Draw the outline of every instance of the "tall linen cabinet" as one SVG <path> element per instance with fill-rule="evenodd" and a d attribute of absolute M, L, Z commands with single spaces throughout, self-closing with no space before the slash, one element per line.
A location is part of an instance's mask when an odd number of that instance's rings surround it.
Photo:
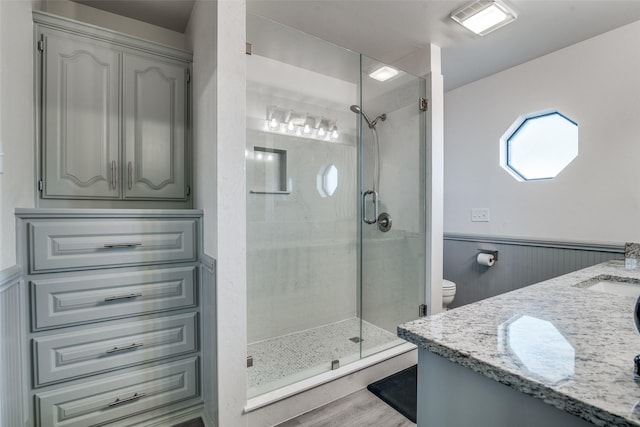
<path fill-rule="evenodd" d="M 24 382 L 27 386 L 26 427 L 169 426 L 202 415 L 206 391 L 212 388 L 211 351 L 203 351 L 203 342 L 204 323 L 202 296 L 213 277 L 213 261 L 202 254 L 202 211 L 191 210 L 190 93 L 191 53 L 66 18 L 33 11 L 35 63 L 38 209 L 16 209 L 18 262 L 22 267 L 23 296 L 28 303 L 22 320 L 24 339 Z"/>

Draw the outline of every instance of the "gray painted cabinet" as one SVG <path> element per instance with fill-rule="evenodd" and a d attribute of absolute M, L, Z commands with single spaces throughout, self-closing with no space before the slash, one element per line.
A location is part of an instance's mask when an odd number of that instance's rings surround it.
<path fill-rule="evenodd" d="M 187 153 L 189 81 L 190 62 L 175 58 L 155 45 L 155 51 L 130 43 L 125 46 L 102 34 L 88 36 L 82 26 L 64 22 L 55 28 L 37 20 L 38 48 L 41 57 L 39 70 L 41 85 L 40 133 L 42 149 L 42 198 L 116 200 L 186 200 L 188 196 L 189 170 Z"/>
<path fill-rule="evenodd" d="M 50 30 L 42 34 L 43 45 L 47 47 L 42 52 L 42 103 L 43 173 L 45 184 L 44 196 L 57 197 L 85 197 L 120 198 L 116 175 L 119 158 L 119 73 L 121 54 L 111 48 L 108 44 L 91 41 L 61 31 Z"/>
<path fill-rule="evenodd" d="M 173 417 L 185 414 L 199 414 L 202 409 L 200 362 L 201 356 L 200 333 L 202 325 L 198 296 L 200 292 L 199 261 L 202 212 L 190 210 L 17 209 L 16 213 L 20 264 L 27 266 L 24 278 L 28 288 L 28 329 L 23 332 L 29 341 L 30 380 L 34 411 L 28 427 L 47 427 L 108 425 L 114 427 L 141 425 L 152 419 L 160 425 Z"/>
<path fill-rule="evenodd" d="M 125 54 L 123 63 L 124 93 L 123 123 L 124 127 L 124 156 L 126 171 L 126 181 L 124 185 L 124 198 L 142 199 L 147 198 L 174 199 L 186 198 L 185 167 L 186 102 L 186 92 L 187 64 L 145 56 Z"/>

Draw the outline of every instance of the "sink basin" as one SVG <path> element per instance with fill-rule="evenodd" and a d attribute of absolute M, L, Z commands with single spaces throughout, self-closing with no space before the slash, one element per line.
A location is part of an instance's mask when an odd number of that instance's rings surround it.
<path fill-rule="evenodd" d="M 640 280 L 631 278 L 604 275 L 600 275 L 574 285 L 574 287 L 584 288 L 596 291 L 623 296 L 627 296 L 636 298 L 640 296 Z"/>

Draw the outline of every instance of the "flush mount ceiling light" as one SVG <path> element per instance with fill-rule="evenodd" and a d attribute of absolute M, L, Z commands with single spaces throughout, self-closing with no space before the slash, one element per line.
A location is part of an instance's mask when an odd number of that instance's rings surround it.
<path fill-rule="evenodd" d="M 395 69 L 388 66 L 382 66 L 369 74 L 370 77 L 381 82 L 383 82 L 390 79 L 398 74 L 398 70 Z"/>
<path fill-rule="evenodd" d="M 455 11 L 451 15 L 452 19 L 471 31 L 479 35 L 483 36 L 512 22 L 517 18 L 517 13 L 503 2 L 499 0 L 478 0 Z"/>

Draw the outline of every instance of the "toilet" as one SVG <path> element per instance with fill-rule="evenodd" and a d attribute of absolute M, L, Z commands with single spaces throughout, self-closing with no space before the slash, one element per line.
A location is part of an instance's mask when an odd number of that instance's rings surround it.
<path fill-rule="evenodd" d="M 443 279 L 442 286 L 442 300 L 443 310 L 447 310 L 448 305 L 452 303 L 454 299 L 456 292 L 456 284 L 451 281 Z"/>

